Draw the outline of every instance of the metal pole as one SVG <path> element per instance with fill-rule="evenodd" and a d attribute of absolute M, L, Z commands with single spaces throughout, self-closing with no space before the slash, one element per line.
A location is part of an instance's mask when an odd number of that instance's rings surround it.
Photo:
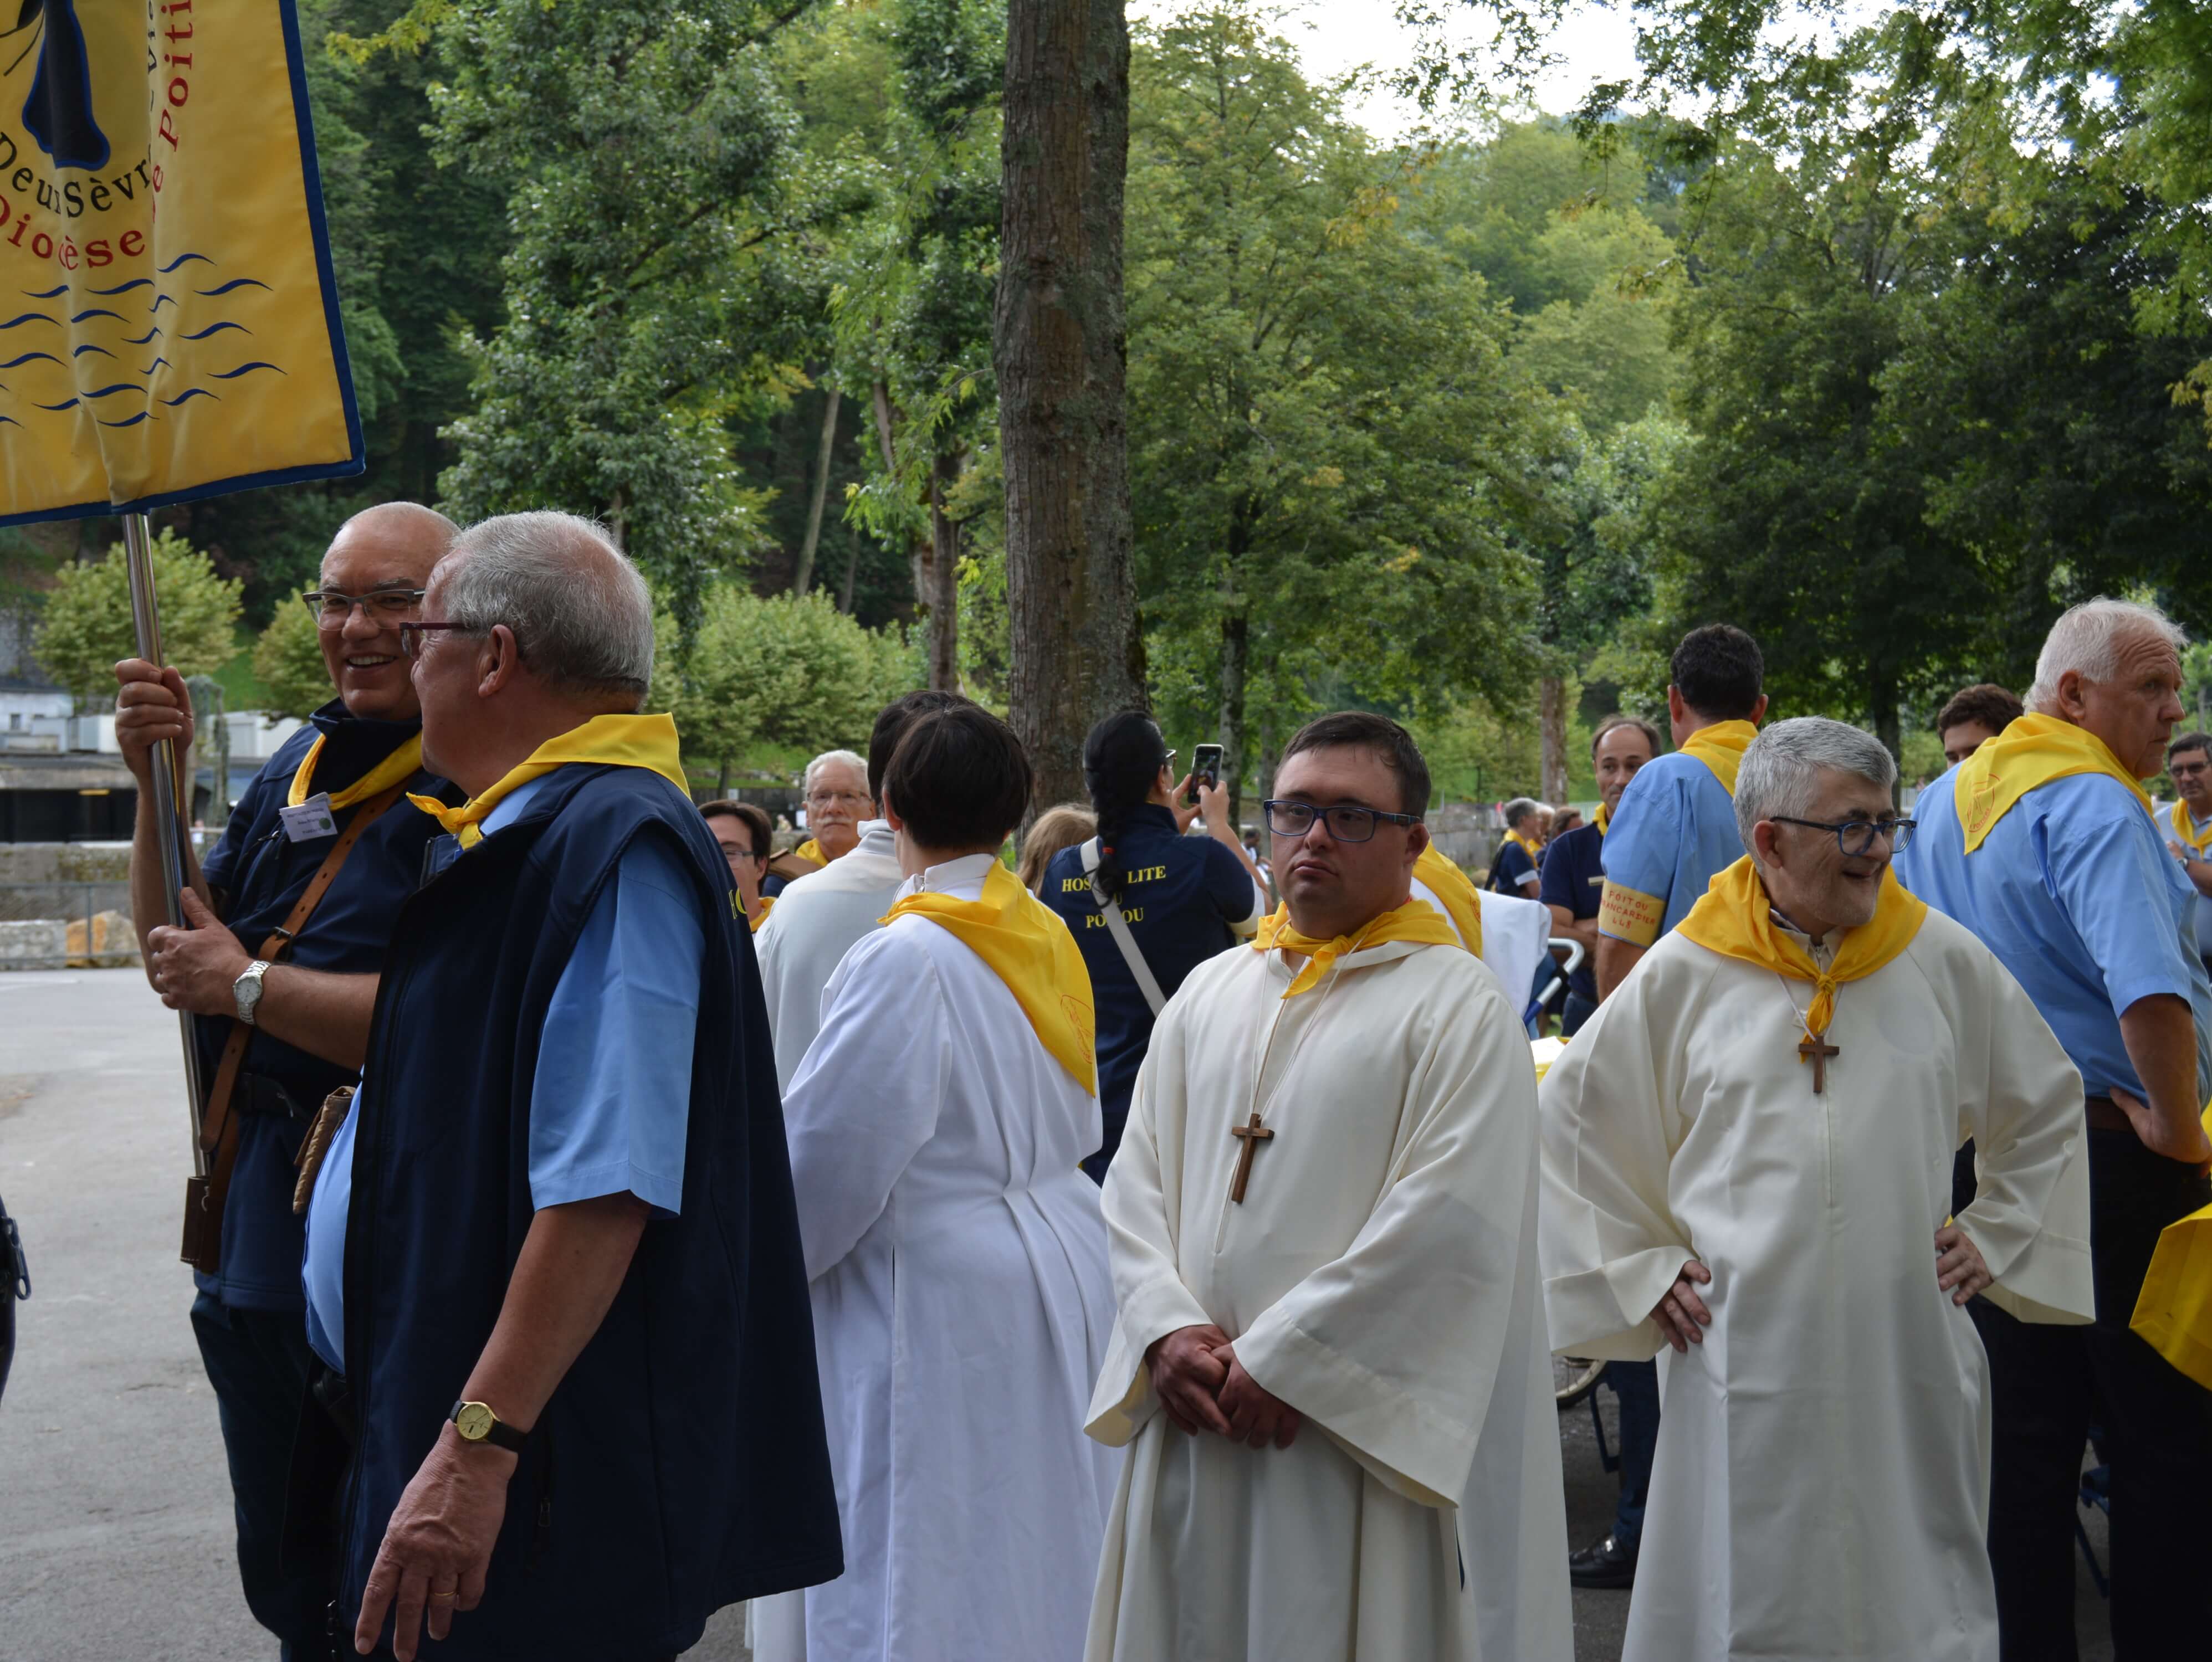
<path fill-rule="evenodd" d="M 175 749 L 168 740 L 155 745 L 149 766 L 155 809 L 163 834 L 159 838 L 164 881 L 167 920 L 172 926 L 183 926 L 180 895 L 185 882 L 189 831 L 178 807 Z M 126 563 L 137 649 L 140 658 L 158 666 L 164 663 L 151 559 L 149 529 L 146 515 L 128 513 L 123 517 Z M 179 1010 L 194 1175 L 207 1176 L 208 1162 L 201 1136 L 204 1098 L 193 1016 Z"/>

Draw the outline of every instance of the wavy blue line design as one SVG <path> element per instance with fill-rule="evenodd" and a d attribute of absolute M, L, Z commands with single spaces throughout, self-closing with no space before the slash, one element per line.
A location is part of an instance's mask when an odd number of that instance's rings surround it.
<path fill-rule="evenodd" d="M 42 321 L 59 326 L 59 319 L 44 313 L 33 312 L 21 314 L 5 323 L 0 323 L 0 330 L 10 329 L 32 321 Z"/>
<path fill-rule="evenodd" d="M 41 300 L 57 298 L 68 292 L 68 286 L 64 284 L 53 289 L 39 293 L 29 291 L 21 291 L 26 297 Z"/>
<path fill-rule="evenodd" d="M 170 363 L 164 355 L 155 360 L 139 373 L 143 375 L 150 378 L 155 370 Z"/>
<path fill-rule="evenodd" d="M 50 411 L 59 411 L 76 407 L 79 401 L 74 397 L 58 404 L 39 404 L 38 408 Z"/>
<path fill-rule="evenodd" d="M 128 428 L 149 420 L 151 413 L 142 411 L 130 417 L 118 421 L 99 420 L 98 425 L 109 428 Z"/>
<path fill-rule="evenodd" d="M 287 373 L 278 367 L 269 362 L 257 361 L 245 364 L 229 371 L 215 373 L 214 378 L 226 379 L 236 378 L 255 370 L 266 369 L 283 374 Z"/>
<path fill-rule="evenodd" d="M 122 320 L 121 313 L 105 308 L 90 308 L 73 315 L 69 320 L 72 325 L 80 324 L 90 318 L 102 316 L 116 318 L 118 321 Z"/>
<path fill-rule="evenodd" d="M 218 395 L 205 388 L 191 388 L 174 398 L 158 400 L 166 407 L 175 407 L 194 397 L 205 397 L 219 400 Z"/>
<path fill-rule="evenodd" d="M 6 424 L 21 425 L 21 423 L 14 418 L 0 415 L 0 424 Z"/>
<path fill-rule="evenodd" d="M 195 290 L 195 294 L 202 297 L 214 297 L 224 294 L 241 287 L 251 286 L 270 289 L 270 286 L 258 280 L 241 277 L 231 280 L 209 290 Z"/>
<path fill-rule="evenodd" d="M 153 338 L 163 332 L 157 325 L 150 330 L 145 336 L 126 339 L 125 344 L 141 345 L 149 343 Z"/>
<path fill-rule="evenodd" d="M 80 396 L 87 400 L 100 398 L 119 392 L 135 392 L 143 393 L 145 390 L 127 383 L 116 383 L 98 389 L 82 391 Z"/>
<path fill-rule="evenodd" d="M 45 360 L 60 364 L 63 361 L 52 353 L 34 351 L 22 355 L 4 363 L 0 363 L 0 370 L 10 369 L 36 360 Z"/>
<path fill-rule="evenodd" d="M 188 252 L 181 255 L 159 269 L 161 275 L 167 275 L 186 263 L 196 260 L 210 264 L 216 264 L 212 259 L 202 254 Z"/>
<path fill-rule="evenodd" d="M 184 336 L 180 338 L 188 341 L 199 341 L 221 331 L 233 330 L 251 334 L 251 331 L 234 322 L 223 321 L 216 324 L 203 331 Z"/>
<path fill-rule="evenodd" d="M 106 348 L 89 343 L 74 347 L 70 355 L 73 359 L 79 357 L 88 352 L 97 352 L 112 357 L 115 355 Z"/>
<path fill-rule="evenodd" d="M 127 292 L 140 287 L 152 286 L 151 279 L 140 278 L 131 280 L 115 288 L 88 291 L 95 297 L 109 297 Z"/>
<path fill-rule="evenodd" d="M 175 297 L 166 294 L 157 294 L 149 310 L 149 313 L 157 313 L 160 306 L 162 303 L 176 304 Z"/>

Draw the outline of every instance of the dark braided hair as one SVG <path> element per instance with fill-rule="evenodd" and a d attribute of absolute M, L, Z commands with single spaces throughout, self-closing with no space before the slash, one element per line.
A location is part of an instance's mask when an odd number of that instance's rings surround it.
<path fill-rule="evenodd" d="M 1117 901 L 1126 876 L 1115 847 L 1138 810 L 1146 804 L 1169 755 L 1157 722 L 1141 711 L 1126 711 L 1107 717 L 1092 728 L 1085 741 L 1083 760 L 1086 786 L 1097 815 L 1101 853 L 1096 880 L 1099 891 L 1110 901 Z"/>

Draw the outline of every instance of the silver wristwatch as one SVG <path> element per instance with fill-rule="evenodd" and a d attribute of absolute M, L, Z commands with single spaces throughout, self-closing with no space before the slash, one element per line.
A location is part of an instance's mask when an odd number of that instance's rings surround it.
<path fill-rule="evenodd" d="M 235 980 L 233 988 L 237 1019 L 248 1027 L 257 1027 L 256 1010 L 264 993 L 264 975 L 271 966 L 269 961 L 257 960 Z"/>

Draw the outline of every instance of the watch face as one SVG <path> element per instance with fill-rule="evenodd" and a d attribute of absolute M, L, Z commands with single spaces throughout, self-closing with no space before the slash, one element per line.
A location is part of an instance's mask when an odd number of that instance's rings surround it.
<path fill-rule="evenodd" d="M 460 1435 L 467 1441 L 483 1441 L 489 1434 L 496 1418 L 488 1406 L 480 1403 L 466 1403 L 462 1405 L 454 1416 L 454 1422 Z"/>

